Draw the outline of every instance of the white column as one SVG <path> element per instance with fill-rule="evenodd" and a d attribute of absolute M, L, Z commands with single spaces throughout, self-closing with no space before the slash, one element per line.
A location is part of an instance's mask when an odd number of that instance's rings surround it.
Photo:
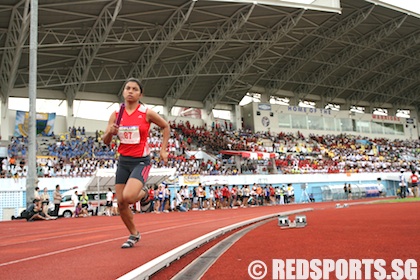
<path fill-rule="evenodd" d="M 233 125 L 233 129 L 235 130 L 242 129 L 242 115 L 241 106 L 237 105 L 235 105 L 234 110 L 235 108 L 235 112 L 234 119 L 232 119 Z"/>
<path fill-rule="evenodd" d="M 264 92 L 265 93 L 261 93 L 261 103 L 269 103 L 269 97 L 270 97 L 268 93 Z"/>
<path fill-rule="evenodd" d="M 4 101 L 6 102 L 2 102 L 5 100 L 1 100 L 1 105 L 0 109 L 1 117 L 0 121 L 1 129 L 0 131 L 1 139 L 7 141 L 9 140 L 9 136 L 13 135 L 13 128 L 15 124 L 15 122 L 13 122 L 12 127 L 12 133 L 9 132 L 11 132 L 9 127 L 10 127 L 9 117 L 8 102 L 8 98 Z"/>
<path fill-rule="evenodd" d="M 168 116 L 170 115 L 169 113 L 171 112 L 168 112 L 168 107 L 164 105 L 162 107 L 162 112 L 158 113 L 165 118 L 167 118 L 164 116 Z"/>
<path fill-rule="evenodd" d="M 397 112 L 397 108 L 387 108 L 388 114 L 390 116 L 396 116 Z"/>
<path fill-rule="evenodd" d="M 66 130 L 67 132 L 69 127 L 73 127 L 75 119 L 74 114 L 74 110 L 73 112 L 74 106 L 74 102 L 67 102 L 67 109 L 66 126 Z"/>
<path fill-rule="evenodd" d="M 213 117 L 212 111 L 208 112 L 207 111 L 205 108 L 202 108 L 202 119 L 204 123 L 206 126 L 207 130 L 211 130 L 212 124 L 214 120 L 214 115 Z"/>

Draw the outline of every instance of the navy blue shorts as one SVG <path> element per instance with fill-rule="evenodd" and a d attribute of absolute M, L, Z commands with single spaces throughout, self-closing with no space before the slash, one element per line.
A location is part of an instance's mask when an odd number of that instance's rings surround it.
<path fill-rule="evenodd" d="M 126 184 L 129 178 L 135 178 L 139 180 L 144 184 L 147 180 L 151 168 L 150 161 L 150 157 L 145 157 L 137 158 L 124 156 L 120 156 L 119 158 L 115 182 L 117 184 Z"/>

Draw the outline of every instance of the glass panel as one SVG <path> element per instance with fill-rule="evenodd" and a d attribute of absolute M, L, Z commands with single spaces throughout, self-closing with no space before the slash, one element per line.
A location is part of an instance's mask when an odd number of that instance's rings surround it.
<path fill-rule="evenodd" d="M 339 119 L 341 131 L 353 131 L 353 128 L 352 119 L 345 119 L 341 118 Z"/>
<path fill-rule="evenodd" d="M 384 126 L 385 134 L 395 134 L 395 125 L 391 123 L 384 123 Z"/>
<path fill-rule="evenodd" d="M 404 125 L 400 124 L 395 124 L 396 134 L 399 135 L 404 135 Z"/>
<path fill-rule="evenodd" d="M 315 116 L 308 116 L 308 123 L 309 129 L 318 130 L 324 130 L 323 117 Z"/>
<path fill-rule="evenodd" d="M 373 122 L 371 124 L 372 129 L 372 133 L 379 134 L 384 134 L 383 125 L 383 123 Z"/>
<path fill-rule="evenodd" d="M 341 129 L 337 128 L 339 129 L 336 128 L 335 119 L 333 118 L 329 118 L 325 117 L 324 120 L 324 125 L 325 123 L 324 129 L 327 130 L 333 131 L 335 130 L 339 131 Z"/>
<path fill-rule="evenodd" d="M 293 115 L 292 117 L 291 115 L 292 121 L 292 128 L 301 129 L 307 129 L 307 119 L 305 115 Z"/>
<path fill-rule="evenodd" d="M 278 120 L 279 126 L 279 127 L 286 128 L 291 128 L 291 118 L 290 114 L 279 114 Z"/>
<path fill-rule="evenodd" d="M 359 132 L 366 133 L 370 133 L 370 122 L 368 121 L 356 121 L 356 131 Z"/>

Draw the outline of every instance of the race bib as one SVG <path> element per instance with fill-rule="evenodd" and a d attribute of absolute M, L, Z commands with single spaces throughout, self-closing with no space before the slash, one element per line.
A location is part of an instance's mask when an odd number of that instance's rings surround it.
<path fill-rule="evenodd" d="M 139 127 L 137 126 L 121 126 L 119 129 L 118 136 L 120 140 L 121 143 L 128 144 L 136 144 L 140 143 L 140 136 Z"/>

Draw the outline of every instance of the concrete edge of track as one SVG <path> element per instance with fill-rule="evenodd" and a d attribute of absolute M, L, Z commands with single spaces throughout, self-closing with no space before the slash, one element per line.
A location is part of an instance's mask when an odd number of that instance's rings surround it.
<path fill-rule="evenodd" d="M 118 280 L 147 279 L 160 270 L 169 266 L 172 262 L 180 259 L 184 255 L 206 243 L 228 232 L 244 226 L 281 215 L 291 215 L 315 210 L 312 208 L 304 208 L 288 211 L 275 213 L 255 218 L 241 222 L 218 229 L 211 232 L 186 243 L 154 259 L 118 278 Z"/>

